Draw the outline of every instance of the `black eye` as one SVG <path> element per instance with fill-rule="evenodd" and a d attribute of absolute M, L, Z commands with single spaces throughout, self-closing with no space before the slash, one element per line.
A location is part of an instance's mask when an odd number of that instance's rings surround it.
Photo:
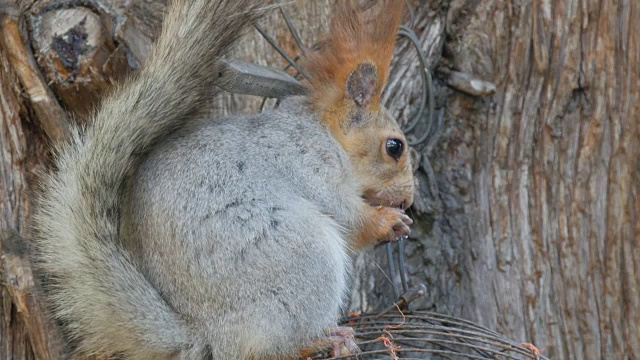
<path fill-rule="evenodd" d="M 403 151 L 404 144 L 403 144 L 402 140 L 396 139 L 387 139 L 386 146 L 386 150 L 389 155 L 396 160 L 402 155 Z"/>

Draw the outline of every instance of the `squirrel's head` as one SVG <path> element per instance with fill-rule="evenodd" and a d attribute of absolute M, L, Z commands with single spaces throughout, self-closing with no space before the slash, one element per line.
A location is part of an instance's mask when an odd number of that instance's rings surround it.
<path fill-rule="evenodd" d="M 370 204 L 406 208 L 413 202 L 415 186 L 409 150 L 405 136 L 388 110 L 380 103 L 382 91 L 386 83 L 396 35 L 405 5 L 403 0 L 382 0 L 375 14 L 367 17 L 352 0 L 337 1 L 327 38 L 322 42 L 319 50 L 308 55 L 306 67 L 311 77 L 308 83 L 310 105 L 319 113 L 333 135 L 349 155 L 356 173 L 364 185 L 363 196 Z"/>

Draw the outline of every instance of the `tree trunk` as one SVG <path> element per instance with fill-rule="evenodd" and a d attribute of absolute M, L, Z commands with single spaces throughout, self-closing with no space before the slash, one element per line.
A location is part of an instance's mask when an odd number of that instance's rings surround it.
<path fill-rule="evenodd" d="M 411 0 L 412 24 L 435 80 L 436 110 L 426 141 L 415 149 L 419 193 L 410 212 L 416 221 L 405 249 L 410 284 L 427 284 L 427 294 L 412 306 L 461 317 L 480 323 L 518 341 L 535 343 L 552 359 L 637 359 L 640 352 L 640 111 L 640 3 L 636 1 L 561 0 L 556 2 L 528 1 Z M 50 143 L 66 137 L 68 117 L 84 122 L 110 85 L 143 64 L 161 23 L 165 1 L 73 0 L 0 0 L 0 229 L 14 229 L 28 239 L 29 206 L 39 173 L 47 171 Z M 34 283 L 20 238 L 5 232 L 0 249 L 3 285 L 0 297 L 0 359 L 60 359 L 64 346 L 34 293 Z M 353 312 L 375 311 L 395 300 L 386 265 L 385 248 L 379 247 L 357 256 L 351 303 Z M 404 39 L 399 42 L 384 100 L 405 124 L 416 114 L 422 90 L 417 55 Z M 326 27 L 330 0 L 297 1 L 285 7 L 306 45 L 313 45 Z M 243 60 L 280 68 L 287 64 L 256 31 L 234 54 Z M 290 55 L 299 53 L 280 14 L 276 12 L 260 23 Z M 263 99 L 227 94 L 220 100 L 224 113 L 257 111 Z M 429 126 L 424 115 L 410 137 L 420 137 Z"/>

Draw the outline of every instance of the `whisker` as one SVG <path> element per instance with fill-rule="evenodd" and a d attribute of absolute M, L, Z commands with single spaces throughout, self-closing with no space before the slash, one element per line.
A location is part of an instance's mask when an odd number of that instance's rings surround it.
<path fill-rule="evenodd" d="M 393 282 L 389 275 L 387 273 L 379 264 L 375 259 L 371 259 L 371 260 L 376 267 L 381 271 L 384 276 L 389 282 L 389 283 L 393 285 Z M 370 258 L 372 257 L 367 254 L 365 254 L 366 257 Z"/>

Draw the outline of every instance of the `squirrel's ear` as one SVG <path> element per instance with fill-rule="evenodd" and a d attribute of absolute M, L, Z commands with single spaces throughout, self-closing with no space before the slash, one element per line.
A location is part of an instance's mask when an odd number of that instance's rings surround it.
<path fill-rule="evenodd" d="M 323 116 L 327 117 L 326 122 L 335 122 L 350 109 L 354 106 L 375 110 L 379 107 L 381 93 L 386 82 L 398 28 L 405 8 L 404 0 L 379 0 L 378 5 L 366 11 L 359 7 L 356 0 L 340 0 L 336 2 L 327 37 L 320 44 L 320 50 L 308 54 L 305 67 L 310 77 L 307 84 L 310 102 Z"/>
<path fill-rule="evenodd" d="M 349 75 L 346 82 L 346 95 L 353 100 L 358 107 L 366 107 L 372 101 L 378 90 L 378 77 L 376 73 L 376 69 L 374 65 L 367 63 L 362 63 L 352 72 Z"/>

